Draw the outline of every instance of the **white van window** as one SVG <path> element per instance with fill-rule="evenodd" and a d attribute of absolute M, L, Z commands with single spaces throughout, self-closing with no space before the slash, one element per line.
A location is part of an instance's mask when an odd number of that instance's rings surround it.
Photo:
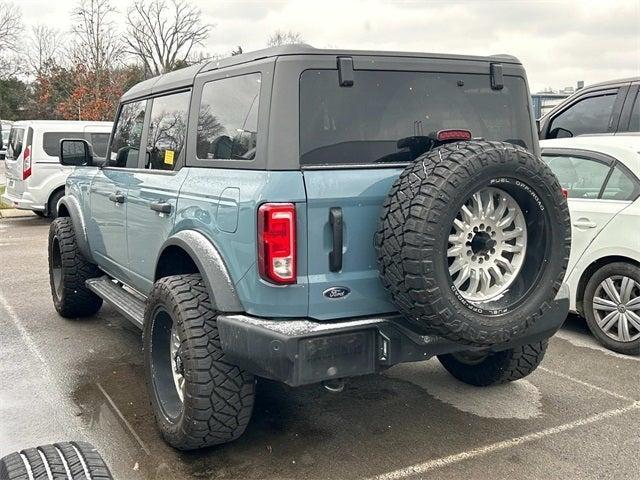
<path fill-rule="evenodd" d="M 7 153 L 7 157 L 10 159 L 16 159 L 21 154 L 23 147 L 23 142 L 25 131 L 25 127 L 12 127 L 9 137 Z"/>
<path fill-rule="evenodd" d="M 84 133 L 80 132 L 47 132 L 43 134 L 43 143 L 42 147 L 46 154 L 51 157 L 59 157 L 60 147 L 60 140 L 65 139 L 84 139 Z"/>
<path fill-rule="evenodd" d="M 107 153 L 108 145 L 110 134 L 108 133 L 90 133 L 91 144 L 93 148 L 94 154 L 99 157 L 106 157 Z"/>

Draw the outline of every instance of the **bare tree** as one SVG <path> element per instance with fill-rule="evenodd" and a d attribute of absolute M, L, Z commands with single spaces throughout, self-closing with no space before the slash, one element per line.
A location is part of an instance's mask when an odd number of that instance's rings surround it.
<path fill-rule="evenodd" d="M 29 54 L 27 55 L 32 72 L 38 76 L 43 75 L 47 69 L 60 64 L 64 48 L 64 43 L 65 33 L 58 30 L 41 24 L 32 27 L 31 37 L 29 40 L 28 48 Z"/>
<path fill-rule="evenodd" d="M 0 55 L 5 51 L 16 52 L 19 48 L 19 42 L 21 30 L 21 20 L 22 22 L 21 12 L 15 4 L 0 0 Z"/>
<path fill-rule="evenodd" d="M 297 32 L 291 30 L 287 31 L 276 30 L 267 40 L 267 45 L 270 47 L 291 44 L 303 43 L 304 41 L 301 34 Z"/>
<path fill-rule="evenodd" d="M 202 22 L 200 10 L 189 4 L 188 0 L 135 0 L 132 6 L 128 11 L 127 21 L 128 25 L 128 34 L 126 38 L 129 52 L 138 57 L 142 62 L 147 73 L 154 76 L 167 72 L 188 64 L 194 47 L 203 44 L 207 37 L 212 26 Z"/>
<path fill-rule="evenodd" d="M 73 37 L 72 54 L 76 62 L 85 65 L 88 70 L 99 75 L 109 70 L 122 61 L 123 45 L 112 18 L 117 11 L 112 5 L 110 0 L 79 0 L 77 6 L 72 13 L 72 17 L 75 23 L 72 29 Z"/>

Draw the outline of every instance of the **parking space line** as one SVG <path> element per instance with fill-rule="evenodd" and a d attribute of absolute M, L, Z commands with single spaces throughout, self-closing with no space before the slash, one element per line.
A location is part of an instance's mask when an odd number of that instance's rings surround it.
<path fill-rule="evenodd" d="M 546 367 L 539 366 L 538 369 L 545 372 L 559 377 L 573 382 L 575 383 L 606 394 L 625 401 L 633 402 L 636 400 L 617 393 L 609 390 L 587 382 L 581 380 L 566 374 L 545 368 Z"/>
<path fill-rule="evenodd" d="M 98 388 L 106 399 L 116 414 L 124 424 L 137 442 L 143 450 L 147 455 L 152 456 L 149 450 L 128 421 L 126 419 L 114 402 L 101 385 L 98 381 L 96 384 Z"/>
<path fill-rule="evenodd" d="M 529 434 L 499 442 L 456 454 L 438 458 L 426 462 L 384 473 L 371 478 L 377 480 L 393 480 L 405 478 L 414 475 L 422 474 L 435 469 L 441 468 L 471 459 L 525 444 L 550 436 L 555 435 L 604 420 L 623 415 L 631 411 L 640 410 L 640 400 L 626 406 L 610 410 L 584 418 Z"/>

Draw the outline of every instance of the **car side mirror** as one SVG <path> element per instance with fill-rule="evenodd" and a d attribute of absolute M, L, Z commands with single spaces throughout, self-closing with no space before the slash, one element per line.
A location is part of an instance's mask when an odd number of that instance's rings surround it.
<path fill-rule="evenodd" d="M 91 144 L 83 139 L 62 139 L 60 142 L 60 151 L 59 160 L 62 165 L 71 166 L 92 166 L 94 156 Z"/>

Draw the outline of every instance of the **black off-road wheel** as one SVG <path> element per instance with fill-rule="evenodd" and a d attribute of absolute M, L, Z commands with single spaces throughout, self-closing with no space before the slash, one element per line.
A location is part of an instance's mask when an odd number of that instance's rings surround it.
<path fill-rule="evenodd" d="M 375 242 L 379 268 L 383 284 L 402 313 L 419 329 L 468 345 L 486 346 L 507 341 L 523 333 L 549 310 L 563 280 L 569 256 L 571 239 L 569 210 L 556 177 L 545 163 L 523 148 L 508 143 L 481 141 L 469 141 L 445 145 L 427 153 L 408 166 L 393 185 L 383 207 Z"/>
<path fill-rule="evenodd" d="M 252 375 L 227 362 L 223 353 L 216 323 L 217 313 L 211 303 L 207 289 L 199 273 L 164 277 L 156 282 L 149 296 L 145 313 L 143 339 L 145 370 L 151 401 L 159 429 L 167 442 L 177 449 L 191 450 L 229 442 L 238 438 L 244 431 L 250 419 L 254 403 L 255 381 Z"/>
<path fill-rule="evenodd" d="M 0 480 L 47 480 L 51 479 L 60 480 L 109 480 L 113 478 L 105 462 L 95 448 L 87 442 L 62 442 L 54 444 L 41 446 L 12 453 L 0 459 Z"/>
<path fill-rule="evenodd" d="M 99 277 L 101 273 L 97 266 L 86 260 L 78 247 L 71 218 L 67 217 L 61 217 L 54 220 L 51 224 L 49 232 L 48 250 L 49 254 L 49 272 L 51 291 L 54 305 L 58 313 L 65 318 L 74 318 L 90 316 L 94 314 L 101 308 L 103 301 L 86 287 L 85 281 L 92 278 Z"/>
<path fill-rule="evenodd" d="M 533 372 L 543 360 L 548 344 L 547 340 L 498 352 L 485 353 L 481 352 L 463 352 L 438 356 L 439 360 L 446 370 L 459 380 L 465 383 L 476 386 L 490 386 L 514 381 L 524 378 Z"/>
<path fill-rule="evenodd" d="M 593 274 L 586 285 L 583 301 L 583 311 L 589 328 L 598 341 L 611 350 L 624 354 L 633 355 L 640 355 L 640 267 L 631 263 L 616 262 L 604 266 Z"/>

